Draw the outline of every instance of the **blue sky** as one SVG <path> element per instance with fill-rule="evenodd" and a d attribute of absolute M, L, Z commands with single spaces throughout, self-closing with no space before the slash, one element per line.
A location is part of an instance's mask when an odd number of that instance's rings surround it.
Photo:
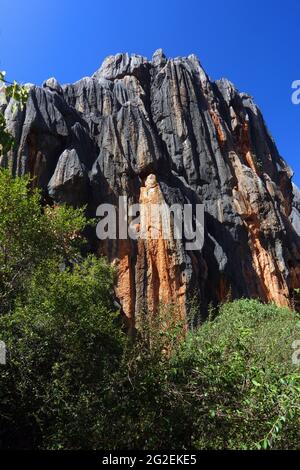
<path fill-rule="evenodd" d="M 187 55 L 194 52 L 198 56 L 209 75 L 214 79 L 227 77 L 242 91 L 248 91 L 260 106 L 281 154 L 295 170 L 295 180 L 300 186 L 300 107 L 291 103 L 291 83 L 295 80 L 300 80 L 300 4 L 299 0 L 201 0 L 59 0 L 0 0 L 0 70 L 7 70 L 7 78 L 40 84 L 50 76 L 55 76 L 61 83 L 72 82 L 92 73 L 99 67 L 106 56 L 120 52 L 134 52 L 150 57 L 157 48 L 162 47 L 168 56 Z"/>

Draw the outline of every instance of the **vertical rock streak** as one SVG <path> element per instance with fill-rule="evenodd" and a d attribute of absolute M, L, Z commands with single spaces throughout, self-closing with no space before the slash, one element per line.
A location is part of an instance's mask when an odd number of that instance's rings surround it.
<path fill-rule="evenodd" d="M 75 83 L 62 86 L 53 78 L 46 81 L 41 88 L 30 84 L 30 97 L 25 111 L 17 111 L 11 102 L 0 102 L 10 129 L 18 144 L 17 148 L 1 159 L 0 164 L 8 167 L 16 174 L 30 173 L 47 198 L 55 203 L 87 204 L 89 212 L 94 216 L 96 207 L 103 202 L 118 205 L 118 197 L 126 195 L 129 203 L 150 204 L 156 202 L 181 205 L 201 203 L 205 205 L 205 242 L 202 251 L 186 252 L 185 240 L 165 239 L 161 236 L 154 240 L 117 240 L 98 243 L 98 251 L 105 254 L 116 266 L 118 274 L 116 292 L 125 313 L 132 324 L 143 308 L 155 312 L 159 304 L 173 302 L 179 307 L 175 310 L 181 320 L 185 315 L 189 298 L 197 294 L 204 314 L 209 303 L 222 301 L 230 294 L 234 299 L 243 296 L 257 297 L 283 305 L 290 305 L 291 290 L 300 285 L 299 195 L 291 180 L 292 172 L 281 157 L 259 110 L 249 95 L 238 92 L 228 80 L 211 81 L 194 55 L 185 58 L 167 59 L 159 49 L 150 61 L 140 56 L 123 54 L 108 57 L 96 73 Z M 149 233 L 151 223 L 147 209 L 142 222 Z"/>

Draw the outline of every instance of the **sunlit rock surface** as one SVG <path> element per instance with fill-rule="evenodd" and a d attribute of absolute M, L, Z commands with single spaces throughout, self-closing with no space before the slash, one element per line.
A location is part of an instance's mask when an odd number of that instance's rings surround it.
<path fill-rule="evenodd" d="M 55 78 L 50 78 L 40 87 L 30 85 L 30 96 L 25 110 L 16 110 L 12 103 L 1 102 L 8 124 L 18 144 L 12 153 L 2 158 L 1 165 L 9 167 L 14 174 L 21 175 L 28 172 L 43 190 L 47 201 L 58 203 L 87 204 L 90 214 L 94 216 L 98 205 L 105 202 L 118 205 L 118 197 L 126 195 L 129 203 L 163 201 L 169 204 L 205 204 L 205 242 L 202 250 L 186 251 L 185 240 L 119 240 L 100 242 L 96 238 L 91 240 L 97 253 L 106 255 L 116 267 L 118 274 L 116 292 L 126 316 L 134 322 L 144 309 L 155 311 L 160 303 L 176 302 L 178 318 L 185 317 L 191 297 L 198 297 L 204 317 L 209 303 L 219 303 L 228 298 L 253 297 L 283 305 L 290 305 L 293 288 L 300 287 L 300 193 L 291 183 L 292 172 L 280 155 L 259 110 L 249 95 L 240 92 L 227 80 L 211 81 L 195 55 L 184 58 L 167 59 L 162 50 L 157 50 L 151 61 L 137 55 L 120 54 L 108 57 L 96 73 L 73 84 L 60 85 Z"/>

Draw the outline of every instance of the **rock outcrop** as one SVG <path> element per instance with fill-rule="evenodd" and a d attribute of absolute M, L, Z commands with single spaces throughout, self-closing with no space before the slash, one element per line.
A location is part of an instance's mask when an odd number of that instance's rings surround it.
<path fill-rule="evenodd" d="M 0 102 L 10 129 L 18 144 L 15 150 L 2 158 L 1 165 L 9 167 L 15 175 L 30 173 L 35 184 L 41 187 L 48 202 L 88 205 L 89 212 L 94 216 L 98 205 L 102 203 L 118 204 L 118 197 L 127 195 L 129 203 L 165 202 L 169 205 L 205 204 L 205 240 L 202 250 L 186 251 L 185 240 L 170 239 L 140 240 L 129 239 L 100 241 L 93 240 L 96 251 L 106 255 L 118 270 L 117 295 L 128 318 L 133 322 L 144 308 L 154 311 L 160 303 L 175 301 L 179 318 L 185 317 L 190 297 L 197 296 L 204 316 L 209 303 L 220 303 L 227 298 L 254 297 L 284 305 L 290 305 L 292 289 L 300 286 L 300 199 L 298 190 L 291 185 L 292 172 L 278 152 L 260 111 L 249 95 L 240 92 L 227 80 L 211 81 L 194 55 L 183 58 L 167 59 L 159 49 L 150 61 L 141 56 L 124 54 L 108 57 L 96 73 L 73 84 L 60 85 L 55 78 L 48 79 L 41 87 L 30 85 L 30 97 L 24 110 L 17 110 L 12 103 Z"/>

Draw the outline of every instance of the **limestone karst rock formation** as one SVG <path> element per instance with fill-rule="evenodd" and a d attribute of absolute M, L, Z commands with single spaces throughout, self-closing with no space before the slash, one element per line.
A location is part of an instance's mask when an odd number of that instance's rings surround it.
<path fill-rule="evenodd" d="M 290 305 L 292 289 L 300 286 L 300 196 L 293 198 L 292 172 L 280 155 L 259 110 L 249 95 L 240 92 L 227 80 L 211 81 L 194 54 L 184 58 L 167 59 L 159 49 L 150 61 L 138 55 L 120 54 L 108 57 L 93 77 L 86 77 L 73 84 L 61 85 L 52 77 L 41 87 L 30 85 L 30 97 L 24 110 L 15 109 L 12 102 L 0 102 L 10 129 L 17 142 L 16 149 L 0 161 L 1 166 L 8 166 L 14 174 L 19 175 L 29 172 L 44 192 L 47 201 L 57 203 L 88 204 L 89 213 L 94 216 L 98 205 L 105 202 L 117 205 L 119 196 L 127 195 L 129 203 L 161 201 L 171 204 L 199 203 L 205 205 L 205 242 L 202 250 L 186 251 L 184 240 L 116 240 L 103 242 L 92 240 L 95 250 L 106 255 L 116 266 L 118 273 L 116 292 L 127 318 L 134 319 L 143 308 L 155 309 L 160 302 L 176 301 L 178 316 L 185 316 L 189 297 L 198 296 L 204 315 L 209 303 L 218 303 L 227 298 L 254 297 L 284 305 Z M 149 196 L 149 174 L 152 182 Z"/>

